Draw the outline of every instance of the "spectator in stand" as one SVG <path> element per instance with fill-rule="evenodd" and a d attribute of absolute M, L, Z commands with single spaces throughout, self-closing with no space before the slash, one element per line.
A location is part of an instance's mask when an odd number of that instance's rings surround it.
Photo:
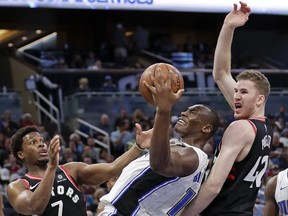
<path fill-rule="evenodd" d="M 70 67 L 71 68 L 79 69 L 84 68 L 84 63 L 82 57 L 80 53 L 75 53 L 73 56 L 73 58 L 71 62 Z"/>
<path fill-rule="evenodd" d="M 286 111 L 286 109 L 284 105 L 281 105 L 279 108 L 279 112 L 275 114 L 275 117 L 276 121 L 279 121 L 280 118 L 282 118 L 284 123 L 284 127 L 285 127 L 287 122 L 288 122 L 288 115 Z"/>
<path fill-rule="evenodd" d="M 194 49 L 193 48 L 193 41 L 191 36 L 189 35 L 187 35 L 186 38 L 185 42 L 183 46 L 183 51 L 186 52 L 193 53 Z"/>
<path fill-rule="evenodd" d="M 91 51 L 87 53 L 89 54 L 88 55 L 85 61 L 85 68 L 91 70 L 98 70 L 102 68 L 102 61 L 101 63 L 100 59 L 96 58 L 95 53 L 92 51 Z"/>
<path fill-rule="evenodd" d="M 104 82 L 100 89 L 100 92 L 117 92 L 118 90 L 117 86 L 113 83 L 112 77 L 110 75 L 106 75 L 104 78 Z"/>
<path fill-rule="evenodd" d="M 283 150 L 283 151 L 279 158 L 279 168 L 280 170 L 284 170 L 284 169 L 288 168 L 288 147 L 284 147 Z"/>
<path fill-rule="evenodd" d="M 91 211 L 95 214 L 96 213 L 99 206 L 100 200 L 100 198 L 106 194 L 106 192 L 104 188 L 102 187 L 98 187 L 95 191 L 93 195 L 93 203 L 88 206 L 87 209 Z"/>
<path fill-rule="evenodd" d="M 74 141 L 76 145 L 75 148 L 76 152 L 80 154 L 80 155 L 82 154 L 84 150 L 84 146 L 85 146 L 79 135 L 77 133 L 73 133 L 69 136 L 69 140 L 72 141 Z"/>
<path fill-rule="evenodd" d="M 150 34 L 148 30 L 142 26 L 140 25 L 138 25 L 134 33 L 132 38 L 133 42 L 133 47 L 136 52 L 143 50 L 148 50 L 150 46 L 150 40 L 149 42 L 150 36 Z"/>
<path fill-rule="evenodd" d="M 3 117 L 0 122 L 0 131 L 7 136 L 11 136 L 19 129 L 19 125 L 12 119 L 13 114 L 11 110 L 8 109 L 4 111 L 3 116 Z"/>
<path fill-rule="evenodd" d="M 283 144 L 282 145 L 285 147 L 288 147 L 288 127 L 286 127 L 286 129 L 285 127 L 281 133 L 281 135 L 279 139 L 279 142 Z"/>
<path fill-rule="evenodd" d="M 280 161 L 279 160 L 280 157 L 283 151 L 283 145 L 279 142 L 280 140 L 280 135 L 279 133 L 274 131 L 273 133 L 273 137 L 271 146 L 270 157 L 270 164 L 273 164 L 279 166 Z"/>
<path fill-rule="evenodd" d="M 113 127 L 112 129 L 112 124 L 110 123 L 110 119 L 108 114 L 104 113 L 100 116 L 100 120 L 96 125 L 98 128 L 108 133 L 108 137 L 112 131 Z M 107 143 L 108 138 L 105 134 L 96 132 L 94 135 L 96 139 L 105 143 Z"/>
<path fill-rule="evenodd" d="M 91 91 L 90 87 L 89 86 L 89 82 L 88 78 L 84 77 L 83 77 L 79 79 L 79 85 L 77 91 L 78 92 L 87 92 Z"/>
<path fill-rule="evenodd" d="M 96 147 L 95 140 L 95 138 L 91 136 L 89 138 L 88 136 L 87 142 L 87 146 L 84 147 L 87 148 L 88 148 L 89 156 L 92 159 L 93 163 L 99 162 L 98 161 L 100 157 L 100 150 L 102 150 L 98 147 Z"/>
<path fill-rule="evenodd" d="M 112 34 L 112 39 L 111 43 L 113 47 L 114 51 L 114 61 L 116 65 L 116 67 L 123 67 L 127 65 L 128 50 L 129 44 L 125 34 L 125 30 L 123 24 L 121 23 L 117 23 L 116 26 L 115 30 Z"/>
<path fill-rule="evenodd" d="M 128 119 L 130 122 L 131 118 L 132 117 L 130 117 L 127 109 L 125 108 L 121 108 L 119 112 L 119 114 L 116 118 L 114 124 L 114 129 L 115 129 L 119 122 L 123 120 Z"/>
<path fill-rule="evenodd" d="M 56 63 L 55 68 L 60 69 L 67 69 L 68 67 L 68 65 L 64 56 L 60 56 L 57 60 L 57 65 Z"/>
<path fill-rule="evenodd" d="M 125 146 L 128 141 L 130 141 L 131 137 L 131 132 L 129 131 L 130 127 L 130 121 L 126 119 L 119 122 L 117 126 L 117 129 L 111 133 L 111 138 L 113 154 L 115 157 L 116 158 L 123 154 L 125 150 Z"/>
<path fill-rule="evenodd" d="M 29 113 L 24 113 L 22 116 L 21 120 L 20 121 L 20 127 L 31 126 L 33 125 L 36 126 L 39 124 L 35 122 L 34 122 L 32 118 L 32 115 Z"/>

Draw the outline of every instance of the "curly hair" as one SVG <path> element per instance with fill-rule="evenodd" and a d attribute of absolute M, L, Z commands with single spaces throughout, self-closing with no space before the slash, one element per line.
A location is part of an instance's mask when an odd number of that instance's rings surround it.
<path fill-rule="evenodd" d="M 22 160 L 18 157 L 17 153 L 22 150 L 23 138 L 26 135 L 32 132 L 38 132 L 38 129 L 36 127 L 32 126 L 27 126 L 19 129 L 12 137 L 12 142 L 11 149 L 12 153 L 17 160 L 22 163 Z"/>

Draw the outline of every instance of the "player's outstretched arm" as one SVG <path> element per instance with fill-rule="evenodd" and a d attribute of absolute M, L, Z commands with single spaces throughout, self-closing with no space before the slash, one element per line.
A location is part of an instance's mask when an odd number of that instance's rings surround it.
<path fill-rule="evenodd" d="M 236 28 L 244 25 L 247 21 L 251 12 L 250 8 L 245 2 L 240 2 L 240 6 L 239 10 L 236 3 L 233 9 L 226 17 L 222 26 L 218 39 L 215 51 L 214 60 L 213 73 L 213 77 L 221 91 L 225 97 L 232 109 L 234 109 L 233 98 L 234 90 L 236 83 L 231 74 L 231 49 L 234 32 Z"/>
<path fill-rule="evenodd" d="M 83 185 L 81 184 L 92 185 L 99 185 L 111 178 L 115 176 L 120 174 L 125 166 L 126 166 L 140 155 L 145 148 L 149 148 L 151 136 L 153 129 L 147 131 L 143 131 L 140 125 L 136 123 L 136 143 L 126 152 L 112 162 L 110 163 L 101 163 L 93 164 L 89 165 L 84 163 L 78 162 L 72 162 L 64 165 L 67 170 L 71 176 L 75 179 L 78 184 Z"/>

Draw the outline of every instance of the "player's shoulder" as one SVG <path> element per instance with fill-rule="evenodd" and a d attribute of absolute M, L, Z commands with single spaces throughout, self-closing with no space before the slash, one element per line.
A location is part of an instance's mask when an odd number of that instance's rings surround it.
<path fill-rule="evenodd" d="M 27 189 L 29 183 L 25 180 L 21 178 L 20 178 L 16 180 L 11 182 L 7 185 L 7 191 L 12 190 L 15 188 L 20 189 Z"/>
<path fill-rule="evenodd" d="M 273 197 L 276 189 L 278 175 L 276 175 L 271 177 L 267 180 L 267 182 L 265 188 L 265 192 L 266 196 L 270 194 L 273 194 Z"/>
<path fill-rule="evenodd" d="M 242 132 L 248 131 L 252 129 L 253 129 L 253 128 L 252 124 L 253 125 L 249 120 L 250 119 L 238 119 L 240 120 L 235 120 L 231 123 L 230 123 L 228 127 L 230 130 L 234 130 L 240 132 L 244 133 Z"/>

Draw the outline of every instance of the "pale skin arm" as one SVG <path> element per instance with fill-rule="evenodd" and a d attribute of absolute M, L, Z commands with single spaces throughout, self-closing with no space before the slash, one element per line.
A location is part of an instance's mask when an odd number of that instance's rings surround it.
<path fill-rule="evenodd" d="M 264 216 L 277 216 L 279 215 L 279 211 L 278 206 L 275 199 L 275 192 L 277 180 L 277 176 L 275 176 L 270 179 L 269 180 L 266 185 L 265 192 L 265 203 L 264 212 Z"/>
<path fill-rule="evenodd" d="M 210 173 L 206 181 L 202 185 L 198 195 L 185 208 L 181 215 L 184 216 L 192 216 L 197 215 L 205 209 L 214 199 L 220 191 L 235 161 L 238 161 L 242 159 L 246 156 L 248 150 L 243 147 L 251 146 L 254 140 L 255 136 L 254 130 L 251 125 L 247 121 L 243 120 L 239 120 L 234 122 L 229 125 L 225 132 L 223 136 L 220 153 L 215 163 L 212 168 Z M 243 131 L 240 135 L 239 131 Z M 237 136 L 234 135 L 237 134 Z"/>
<path fill-rule="evenodd" d="M 214 60 L 213 73 L 213 77 L 224 96 L 232 109 L 234 109 L 233 98 L 234 89 L 236 85 L 236 81 L 233 78 L 231 74 L 231 49 L 234 32 L 236 28 L 244 25 L 247 21 L 251 12 L 250 6 L 249 8 L 246 3 L 240 1 L 240 8 L 238 9 L 235 3 L 233 9 L 226 17 L 219 35 L 215 51 Z"/>
<path fill-rule="evenodd" d="M 153 86 L 149 85 L 145 83 L 152 93 L 154 102 L 156 107 L 156 113 L 154 127 L 154 131 L 151 139 L 150 148 L 150 165 L 153 171 L 162 175 L 167 176 L 186 176 L 189 174 L 194 172 L 198 165 L 198 157 L 194 150 L 190 148 L 186 148 L 180 149 L 176 147 L 170 147 L 169 136 L 169 131 L 171 112 L 172 107 L 181 96 L 184 90 L 180 90 L 175 94 L 171 89 L 171 78 L 172 74 L 170 71 L 166 83 L 163 78 L 161 68 L 156 72 L 156 79 L 152 76 L 150 76 Z"/>
<path fill-rule="evenodd" d="M 7 196 L 8 200 L 16 211 L 22 214 L 26 215 L 30 215 L 34 214 L 41 215 L 44 211 L 50 199 L 56 171 L 59 161 L 59 157 L 60 145 L 59 136 L 54 136 L 50 143 L 48 152 L 49 156 L 49 161 L 48 166 L 45 172 L 42 180 L 37 189 L 33 192 L 29 190 L 24 183 L 24 180 L 20 179 L 16 181 L 9 184 L 7 188 Z"/>
<path fill-rule="evenodd" d="M 112 177 L 120 174 L 125 166 L 126 166 L 140 155 L 141 152 L 134 144 L 130 149 L 111 163 L 100 163 L 88 165 L 88 164 L 77 162 L 72 162 L 64 165 L 67 170 L 72 177 L 76 180 L 79 185 L 99 185 L 103 183 Z M 136 140 L 141 148 L 148 148 L 150 143 L 151 136 L 153 129 L 146 131 L 142 131 L 141 125 L 136 124 L 137 131 L 136 132 Z"/>

